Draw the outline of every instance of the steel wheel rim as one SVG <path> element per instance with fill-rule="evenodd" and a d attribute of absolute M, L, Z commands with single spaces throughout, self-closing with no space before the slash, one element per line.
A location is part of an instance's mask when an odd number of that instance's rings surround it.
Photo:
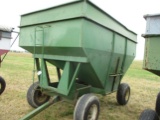
<path fill-rule="evenodd" d="M 98 111 L 98 108 L 96 104 L 94 104 L 90 107 L 89 112 L 87 118 L 87 120 L 96 120 L 97 115 Z"/>
<path fill-rule="evenodd" d="M 129 99 L 130 93 L 129 88 L 126 92 L 125 99 L 126 103 Z"/>
<path fill-rule="evenodd" d="M 47 95 L 46 95 L 39 90 L 37 90 L 36 93 L 36 101 L 38 101 L 38 103 L 42 103 L 47 99 Z"/>

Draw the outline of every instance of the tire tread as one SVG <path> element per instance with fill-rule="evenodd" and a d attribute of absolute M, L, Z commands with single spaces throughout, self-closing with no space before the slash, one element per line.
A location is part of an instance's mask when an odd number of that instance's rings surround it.
<path fill-rule="evenodd" d="M 159 118 L 157 114 L 154 110 L 150 109 L 145 109 L 147 110 L 144 110 L 141 114 L 139 118 L 139 120 L 159 120 Z"/>
<path fill-rule="evenodd" d="M 6 87 L 6 83 L 4 79 L 0 76 L 0 82 L 1 86 L 0 91 L 0 95 L 3 93 Z"/>
<path fill-rule="evenodd" d="M 156 106 L 155 109 L 158 115 L 160 116 L 160 91 L 157 96 L 156 102 Z"/>

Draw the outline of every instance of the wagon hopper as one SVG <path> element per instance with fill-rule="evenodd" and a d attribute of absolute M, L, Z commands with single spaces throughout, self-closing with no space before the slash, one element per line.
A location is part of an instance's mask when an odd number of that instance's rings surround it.
<path fill-rule="evenodd" d="M 121 84 L 121 80 L 135 57 L 136 43 L 137 35 L 101 9 L 88 0 L 79 0 L 77 1 L 45 9 L 22 15 L 21 17 L 20 32 L 20 40 L 19 45 L 23 48 L 32 53 L 35 62 L 36 70 L 39 80 L 29 88 L 27 96 L 29 104 L 33 107 L 40 107 L 22 119 L 29 119 L 42 110 L 51 103 L 53 103 L 63 99 L 74 101 L 78 100 L 75 107 L 74 116 L 74 120 L 87 120 L 83 117 L 88 117 L 89 112 L 84 112 L 79 109 L 86 110 L 90 102 L 91 104 L 88 110 L 90 110 L 95 104 L 94 110 L 96 114 L 91 114 L 91 119 L 95 120 L 98 118 L 99 104 L 99 99 L 90 93 L 94 93 L 104 95 L 117 91 L 117 100 L 119 104 L 124 105 L 129 101 L 130 89 L 129 85 L 125 83 Z M 50 63 L 56 67 L 58 79 L 58 82 L 51 82 L 50 76 L 47 67 L 47 63 Z M 33 88 L 35 93 L 37 92 L 41 92 L 46 95 L 44 101 L 39 101 L 34 97 L 41 97 L 33 95 Z M 50 96 L 57 96 L 51 102 L 47 102 Z M 34 90 L 37 85 L 38 90 Z M 87 103 L 83 106 L 79 104 Z"/>

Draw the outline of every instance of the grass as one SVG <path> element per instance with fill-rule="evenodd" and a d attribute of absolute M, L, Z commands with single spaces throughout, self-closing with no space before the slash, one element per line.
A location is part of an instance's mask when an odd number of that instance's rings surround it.
<path fill-rule="evenodd" d="M 153 74 L 142 69 L 142 61 L 134 61 L 124 77 L 122 82 L 125 82 L 129 84 L 131 88 L 131 95 L 129 103 L 125 106 L 121 106 L 117 104 L 116 99 L 116 93 L 111 94 L 106 96 L 102 96 L 98 95 L 100 102 L 101 106 L 99 120 L 137 120 L 141 112 L 146 108 L 150 108 L 154 109 L 155 105 L 156 97 L 160 87 L 160 78 Z M 33 110 L 33 108 L 29 106 L 26 100 L 26 93 L 29 87 L 32 83 L 32 79 L 33 73 L 32 74 L 33 66 L 33 62 L 32 55 L 28 54 L 16 53 L 9 53 L 4 61 L 0 70 L 0 75 L 4 77 L 6 81 L 7 85 L 5 92 L 0 96 L 0 120 L 18 120 L 29 112 Z M 72 120 L 73 118 L 74 105 L 70 104 L 66 102 L 62 102 L 51 106 L 33 118 L 32 120 Z M 54 71 L 53 74 L 54 78 L 56 79 Z"/>

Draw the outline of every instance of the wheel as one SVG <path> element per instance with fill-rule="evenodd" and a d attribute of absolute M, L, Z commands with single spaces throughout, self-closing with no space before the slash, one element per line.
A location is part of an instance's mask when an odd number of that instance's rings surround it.
<path fill-rule="evenodd" d="M 124 83 L 123 83 L 119 85 L 117 93 L 117 102 L 121 105 L 126 105 L 128 103 L 130 96 L 130 88 L 128 84 Z"/>
<path fill-rule="evenodd" d="M 149 109 L 145 109 L 147 110 L 144 110 L 141 114 L 139 118 L 139 120 L 159 120 L 159 118 L 157 114 L 154 110 Z"/>
<path fill-rule="evenodd" d="M 51 97 L 47 95 L 42 92 L 40 87 L 39 86 L 39 82 L 36 82 L 32 84 L 28 90 L 27 95 L 27 100 L 29 104 L 30 105 L 34 108 L 36 108 L 47 102 L 50 98 Z"/>
<path fill-rule="evenodd" d="M 160 91 L 157 96 L 156 104 L 155 109 L 158 115 L 160 116 Z"/>
<path fill-rule="evenodd" d="M 1 95 L 4 91 L 6 86 L 6 83 L 4 79 L 0 76 L 0 93 Z"/>
<path fill-rule="evenodd" d="M 100 108 L 100 104 L 98 98 L 92 94 L 86 94 L 82 96 L 81 96 L 77 102 L 75 107 L 74 114 L 74 120 L 97 120 L 99 115 Z"/>

